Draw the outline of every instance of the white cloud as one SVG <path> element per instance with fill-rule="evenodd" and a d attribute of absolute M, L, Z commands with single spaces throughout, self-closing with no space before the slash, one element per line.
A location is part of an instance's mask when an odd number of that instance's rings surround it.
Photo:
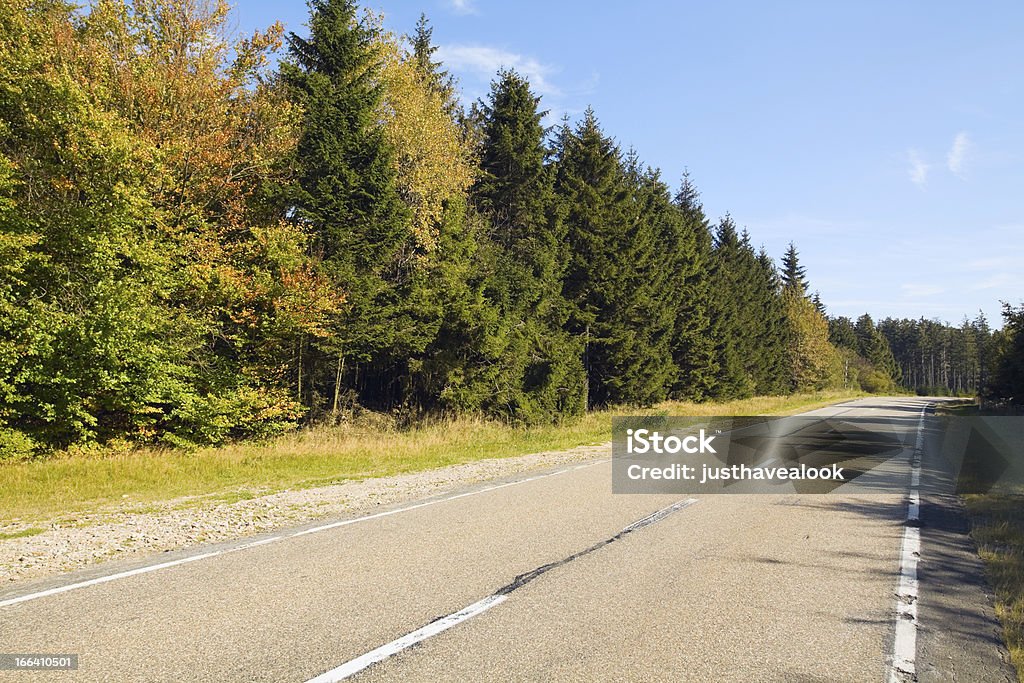
<path fill-rule="evenodd" d="M 457 45 L 443 45 L 438 48 L 437 59 L 455 71 L 468 71 L 481 78 L 492 79 L 500 68 L 511 68 L 527 78 L 535 92 L 543 96 L 558 97 L 564 93 L 550 81 L 550 75 L 556 70 L 552 67 L 541 63 L 533 58 L 496 48 L 485 46 Z"/>
<path fill-rule="evenodd" d="M 448 4 L 452 10 L 459 14 L 477 14 L 478 10 L 475 5 L 474 0 L 448 0 Z"/>
<path fill-rule="evenodd" d="M 970 148 L 970 141 L 966 132 L 959 132 L 954 139 L 950 150 L 947 156 L 947 166 L 950 171 L 958 176 L 962 176 L 963 168 L 966 156 Z"/>
<path fill-rule="evenodd" d="M 924 161 L 916 150 L 910 149 L 908 155 L 910 164 L 909 175 L 911 182 L 922 188 L 926 185 L 928 173 L 930 169 L 930 165 Z"/>

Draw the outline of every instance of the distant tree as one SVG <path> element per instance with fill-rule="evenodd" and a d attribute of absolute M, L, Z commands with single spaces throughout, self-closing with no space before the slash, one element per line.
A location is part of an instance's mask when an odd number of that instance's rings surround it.
<path fill-rule="evenodd" d="M 988 397 L 998 400 L 1009 400 L 1018 406 L 1024 403 L 1024 305 L 1016 308 L 1004 302 L 1002 313 L 1004 323 L 995 371 L 989 384 Z"/>
<path fill-rule="evenodd" d="M 781 274 L 783 288 L 795 289 L 801 296 L 806 294 L 808 287 L 805 268 L 800 264 L 798 252 L 793 242 L 790 242 L 786 252 L 782 259 Z"/>
<path fill-rule="evenodd" d="M 883 335 L 875 325 L 870 315 L 864 314 L 858 318 L 854 327 L 854 331 L 857 338 L 859 355 L 866 360 L 893 383 L 899 383 L 901 378 L 900 369 L 896 362 L 887 338 Z"/>
<path fill-rule="evenodd" d="M 820 296 L 820 292 L 816 290 L 812 296 L 811 300 L 814 305 L 816 310 L 823 316 L 827 317 L 827 309 Z"/>
<path fill-rule="evenodd" d="M 829 341 L 828 322 L 816 309 L 812 302 L 800 294 L 798 288 L 790 287 L 784 290 L 783 297 L 789 331 L 789 354 L 792 389 L 796 391 L 815 391 L 838 385 L 842 379 L 842 361 L 838 351 Z"/>
<path fill-rule="evenodd" d="M 980 311 L 971 324 L 969 332 L 974 338 L 974 348 L 977 355 L 977 380 L 973 387 L 975 389 L 986 387 L 993 372 L 994 355 L 993 350 L 993 334 L 984 312 Z"/>
<path fill-rule="evenodd" d="M 457 118 L 459 107 L 454 78 L 450 73 L 443 69 L 441 62 L 435 62 L 433 58 L 438 49 L 433 43 L 433 30 L 425 13 L 421 13 L 416 25 L 415 32 L 411 38 L 412 46 L 412 57 L 419 72 L 426 80 L 429 89 L 443 104 L 446 112 L 453 121 Z"/>
<path fill-rule="evenodd" d="M 845 348 L 859 353 L 860 347 L 856 331 L 853 323 L 848 317 L 842 316 L 829 318 L 829 338 L 831 343 L 839 348 Z"/>

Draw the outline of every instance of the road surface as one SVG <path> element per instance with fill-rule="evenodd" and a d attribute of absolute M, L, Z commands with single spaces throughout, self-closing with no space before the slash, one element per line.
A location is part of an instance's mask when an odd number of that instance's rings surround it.
<path fill-rule="evenodd" d="M 991 596 L 954 500 L 921 488 L 917 522 L 908 525 L 908 497 L 916 446 L 929 466 L 926 399 L 864 399 L 814 413 L 873 417 L 900 435 L 901 444 L 890 460 L 907 471 L 908 491 L 883 495 L 612 495 L 608 460 L 473 487 L 370 516 L 177 553 L 142 563 L 107 565 L 0 593 L 0 653 L 77 653 L 79 669 L 59 672 L 0 671 L 0 681 L 325 681 L 446 681 L 992 681 L 1015 680 L 991 607 Z M 908 532 L 921 546 L 907 546 Z"/>

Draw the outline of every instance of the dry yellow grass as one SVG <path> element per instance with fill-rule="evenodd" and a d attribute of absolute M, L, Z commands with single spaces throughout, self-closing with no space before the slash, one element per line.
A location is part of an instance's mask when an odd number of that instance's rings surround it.
<path fill-rule="evenodd" d="M 611 410 L 592 412 L 579 419 L 559 425 L 522 428 L 484 419 L 462 418 L 432 422 L 399 431 L 385 422 L 307 429 L 264 443 L 243 443 L 191 452 L 146 449 L 97 451 L 86 454 L 65 454 L 48 460 L 0 465 L 0 524 L 17 520 L 22 523 L 68 517 L 124 505 L 193 497 L 196 505 L 204 498 L 228 499 L 286 489 L 319 486 L 347 479 L 377 477 L 436 468 L 480 459 L 512 456 L 610 441 L 611 415 L 628 413 L 674 415 L 725 415 L 792 414 L 854 397 L 854 393 L 826 392 L 782 397 L 762 397 L 716 404 L 668 402 L 649 410 Z"/>
<path fill-rule="evenodd" d="M 1003 627 L 1004 637 L 1019 679 L 1024 681 L 1024 491 L 1011 487 L 999 492 L 975 492 L 962 496 L 971 522 L 971 535 L 977 546 L 979 555 L 985 565 L 987 577 L 995 592 L 995 611 Z M 966 401 L 959 405 L 947 405 L 939 409 L 940 414 L 959 417 L 979 417 L 990 413 L 981 411 L 976 403 Z M 961 491 L 986 491 L 987 487 L 979 486 L 972 469 L 966 461 L 958 482 Z M 1011 426 L 1016 431 L 1002 436 L 1012 443 L 1020 443 L 1024 435 L 1018 422 Z"/>
<path fill-rule="evenodd" d="M 972 521 L 972 536 L 977 544 L 980 556 L 985 563 L 988 578 L 994 589 L 996 598 L 995 611 L 1003 626 L 1004 634 L 1011 657 L 1020 679 L 1024 681 L 1024 495 L 974 494 L 965 496 L 965 502 Z"/>

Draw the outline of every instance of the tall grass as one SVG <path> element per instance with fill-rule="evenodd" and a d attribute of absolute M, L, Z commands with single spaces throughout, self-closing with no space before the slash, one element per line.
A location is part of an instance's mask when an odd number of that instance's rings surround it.
<path fill-rule="evenodd" d="M 64 453 L 48 460 L 0 465 L 0 523 L 66 519 L 130 504 L 142 504 L 188 497 L 182 504 L 200 504 L 204 498 L 242 489 L 260 493 L 325 485 L 339 481 L 414 472 L 488 458 L 500 458 L 610 441 L 612 414 L 717 415 L 785 414 L 803 411 L 855 396 L 849 393 L 829 392 L 781 397 L 761 397 L 718 404 L 669 402 L 647 410 L 608 410 L 592 412 L 576 420 L 562 424 L 524 428 L 485 419 L 466 417 L 424 423 L 407 429 L 397 429 L 385 420 L 302 430 L 265 443 L 241 443 L 191 452 L 148 449 Z"/>

